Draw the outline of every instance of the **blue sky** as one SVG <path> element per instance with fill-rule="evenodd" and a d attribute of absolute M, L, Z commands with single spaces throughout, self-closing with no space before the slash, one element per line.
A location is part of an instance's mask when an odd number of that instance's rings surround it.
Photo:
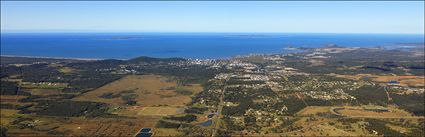
<path fill-rule="evenodd" d="M 196 2 L 172 2 L 168 1 L 156 2 L 145 2 L 141 1 L 131 2 L 103 1 L 96 1 L 90 2 L 78 1 L 37 2 L 25 1 L 17 2 L 1 1 L 1 32 L 8 32 L 123 32 L 291 32 L 316 33 L 424 33 L 424 1 L 408 2 L 386 2 L 382 1 L 374 2 L 363 1 L 347 2 L 313 2 L 309 1 L 293 2 L 245 2 L 241 1 L 227 2 L 222 1 Z"/>

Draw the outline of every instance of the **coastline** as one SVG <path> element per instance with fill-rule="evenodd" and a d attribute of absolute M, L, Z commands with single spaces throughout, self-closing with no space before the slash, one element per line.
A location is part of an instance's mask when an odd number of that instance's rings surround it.
<path fill-rule="evenodd" d="M 31 58 L 46 59 L 55 59 L 70 60 L 88 61 L 94 61 L 103 60 L 105 59 L 91 58 L 81 58 L 65 57 L 53 57 L 37 56 L 31 56 L 15 55 L 0 55 L 0 57 L 11 57 L 26 58 Z"/>

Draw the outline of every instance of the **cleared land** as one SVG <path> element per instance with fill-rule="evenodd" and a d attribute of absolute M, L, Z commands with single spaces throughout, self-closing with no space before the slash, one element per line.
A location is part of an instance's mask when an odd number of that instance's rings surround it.
<path fill-rule="evenodd" d="M 323 113 L 330 112 L 331 107 L 329 106 L 309 106 L 305 108 L 298 112 L 297 115 L 299 116 L 314 115 L 318 113 Z"/>
<path fill-rule="evenodd" d="M 12 128 L 8 130 L 11 136 L 17 135 L 38 136 L 51 136 L 53 135 L 46 132 L 55 133 L 54 136 L 58 136 L 62 134 L 68 136 L 134 136 L 141 128 L 146 127 L 154 127 L 159 117 L 150 117 L 146 116 L 142 118 L 133 119 L 123 118 L 101 118 L 89 119 L 82 117 L 70 117 L 66 118 L 56 117 L 42 117 L 38 116 L 33 118 L 33 120 L 23 121 L 26 123 L 33 125 L 31 129 L 26 128 L 24 129 Z"/>
<path fill-rule="evenodd" d="M 9 109 L 0 109 L 1 122 L 0 122 L 2 126 L 6 126 L 10 124 L 9 123 L 13 121 L 18 115 L 19 117 L 18 111 L 19 113 L 19 110 Z"/>
<path fill-rule="evenodd" d="M 16 103 L 20 103 L 17 101 L 24 98 L 27 96 L 23 96 L 7 95 L 1 95 L 0 97 L 0 101 L 2 104 L 5 103 L 11 104 Z"/>
<path fill-rule="evenodd" d="M 417 117 L 411 116 L 411 114 L 403 110 L 398 109 L 394 106 L 385 107 L 375 106 L 343 106 L 339 107 L 329 106 L 308 106 L 302 110 L 297 113 L 299 120 L 295 121 L 292 125 L 294 127 L 298 127 L 298 129 L 290 132 L 285 132 L 284 135 L 295 136 L 338 136 L 342 135 L 347 136 L 375 136 L 364 128 L 368 124 L 361 120 L 365 118 L 382 119 L 402 119 L 407 118 L 413 120 L 418 120 L 424 117 Z M 405 133 L 409 132 L 409 129 L 408 129 L 395 125 L 386 124 L 389 128 Z M 365 108 L 369 109 L 373 108 L 388 109 L 390 112 L 381 112 L 369 111 L 365 110 Z M 332 114 L 334 110 L 334 113 L 345 117 L 337 117 L 333 118 L 327 117 L 323 114 Z M 345 121 L 340 119 L 345 119 Z"/>
<path fill-rule="evenodd" d="M 331 76 L 350 79 L 355 80 L 359 80 L 364 77 L 369 77 L 372 81 L 381 82 L 385 83 L 391 81 L 397 81 L 399 82 L 401 86 L 425 86 L 425 77 L 423 76 L 383 76 L 367 74 L 348 75 L 331 74 Z"/>
<path fill-rule="evenodd" d="M 74 135 L 82 135 L 86 134 L 91 135 L 111 135 L 109 134 L 104 134 L 103 131 L 113 132 L 114 135 L 125 136 L 132 136 L 142 128 L 153 128 L 154 135 L 163 136 L 168 136 L 172 135 L 174 136 L 180 134 L 176 129 L 171 129 L 155 128 L 155 125 L 160 118 L 164 116 L 176 115 L 184 113 L 184 106 L 191 101 L 191 97 L 203 90 L 203 87 L 198 84 L 186 85 L 179 85 L 176 80 L 171 78 L 157 75 L 129 75 L 99 88 L 76 97 L 74 100 L 83 101 L 91 101 L 107 103 L 112 105 L 115 107 L 111 111 L 111 113 L 121 116 L 136 118 L 132 121 L 127 123 L 115 123 L 117 130 L 103 129 L 102 125 L 98 131 L 86 131 L 83 133 Z M 124 131 L 119 131 L 119 126 L 117 125 L 129 126 L 132 130 Z M 125 98 L 132 98 L 136 103 L 132 105 L 126 105 L 126 101 Z M 86 128 L 91 130 L 94 128 L 99 128 L 94 123 L 92 128 L 89 124 Z M 94 120 L 97 123 L 101 125 L 107 123 L 105 122 Z M 138 124 L 134 124 L 135 121 Z M 131 133 L 129 134 L 123 134 L 125 133 Z"/>
<path fill-rule="evenodd" d="M 390 110 L 387 112 L 381 112 L 366 110 L 362 107 L 354 106 L 347 106 L 335 109 L 334 110 L 335 112 L 340 114 L 343 116 L 345 116 L 355 118 L 399 118 L 424 118 L 422 117 L 416 117 L 411 115 L 410 113 L 400 109 L 398 109 L 394 107 L 386 107 L 386 109 Z"/>
<path fill-rule="evenodd" d="M 139 108 L 129 107 L 127 109 L 119 110 L 115 112 L 114 113 L 119 115 L 132 117 L 137 116 L 164 116 L 181 114 L 185 111 L 184 110 L 183 108 L 171 107 L 143 107 Z"/>
<path fill-rule="evenodd" d="M 74 100 L 85 101 L 89 101 L 102 102 L 114 105 L 125 105 L 126 102 L 122 99 L 124 95 L 125 96 L 133 96 L 135 101 L 137 102 L 136 105 L 147 107 L 152 106 L 183 106 L 187 103 L 191 101 L 190 96 L 202 91 L 202 86 L 195 84 L 182 86 L 178 85 L 176 81 L 166 77 L 155 75 L 130 75 L 118 80 L 97 89 L 86 93 L 75 98 Z M 179 93 L 178 90 L 190 91 L 189 93 L 183 94 Z M 111 93 L 113 97 L 102 97 L 102 95 L 106 95 Z"/>

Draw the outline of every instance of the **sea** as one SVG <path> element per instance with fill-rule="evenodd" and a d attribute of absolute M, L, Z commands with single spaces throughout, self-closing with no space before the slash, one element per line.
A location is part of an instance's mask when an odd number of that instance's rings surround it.
<path fill-rule="evenodd" d="M 1 33 L 1 55 L 6 56 L 20 56 L 43 57 L 68 58 L 105 59 L 129 59 L 141 56 L 157 57 L 159 58 L 178 57 L 194 59 L 223 59 L 254 54 L 273 54 L 286 53 L 290 52 L 288 47 L 297 48 L 314 48 L 323 47 L 330 44 L 347 47 L 382 47 L 389 48 L 420 43 L 424 43 L 424 34 L 339 34 L 331 33 L 327 34 L 315 33 L 89 33 L 85 32 L 83 33 Z"/>

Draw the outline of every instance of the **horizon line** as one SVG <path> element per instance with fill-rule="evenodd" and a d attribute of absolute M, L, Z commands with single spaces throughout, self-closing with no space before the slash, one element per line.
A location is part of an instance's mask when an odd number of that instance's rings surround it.
<path fill-rule="evenodd" d="M 224 32 L 214 31 L 164 31 L 0 31 L 1 34 L 29 34 L 34 33 L 32 34 L 47 33 L 53 33 L 51 34 L 58 33 L 226 33 L 230 34 L 235 33 L 239 33 L 243 34 L 244 33 L 248 34 L 257 33 L 268 34 L 266 33 L 273 34 L 396 34 L 415 35 L 425 35 L 425 31 L 424 33 L 414 33 L 394 32 L 270 32 L 266 31 L 260 32 L 261 31 L 256 31 L 248 32 L 250 31 L 236 32 L 230 32 L 222 31 Z"/>

